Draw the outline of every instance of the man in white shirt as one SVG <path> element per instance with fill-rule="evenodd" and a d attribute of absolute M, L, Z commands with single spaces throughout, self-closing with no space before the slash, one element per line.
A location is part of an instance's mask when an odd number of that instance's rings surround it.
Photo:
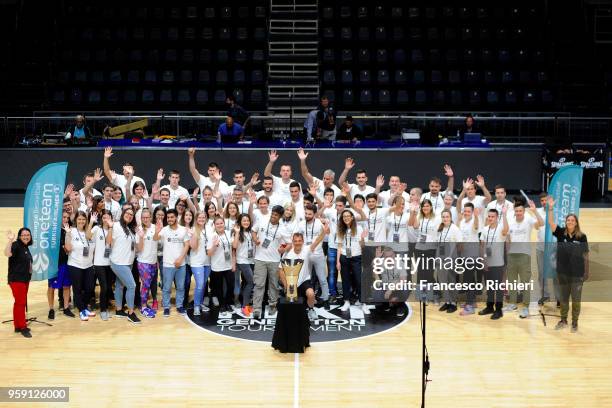
<path fill-rule="evenodd" d="M 103 192 L 104 204 L 105 209 L 111 212 L 114 221 L 118 221 L 121 213 L 121 208 L 120 204 L 112 199 L 112 195 L 114 190 L 114 186 L 110 184 L 105 184 L 103 188 Z"/>
<path fill-rule="evenodd" d="M 410 198 L 409 194 L 405 192 L 407 187 L 405 183 L 401 183 L 400 176 L 391 176 L 389 179 L 389 190 L 383 191 L 378 195 L 378 199 L 383 208 L 387 208 L 391 206 L 396 196 L 400 195 L 404 198 L 405 202 L 408 202 Z"/>
<path fill-rule="evenodd" d="M 354 198 L 355 195 L 360 194 L 365 197 L 369 194 L 376 192 L 378 194 L 380 191 L 371 186 L 367 185 L 368 178 L 365 170 L 361 169 L 358 169 L 355 176 L 356 184 L 349 184 L 351 191 L 350 189 L 351 198 Z M 349 157 L 345 159 L 345 167 L 338 180 L 338 185 L 343 185 L 347 180 L 347 176 L 351 169 L 355 166 L 355 161 Z"/>
<path fill-rule="evenodd" d="M 267 197 L 270 208 L 271 208 L 277 205 L 284 206 L 284 200 L 278 195 L 274 193 L 273 188 L 274 184 L 274 180 L 272 176 L 264 176 L 262 184 L 262 190 L 258 191 L 256 194 L 257 199 L 263 196 Z"/>
<path fill-rule="evenodd" d="M 189 164 L 189 169 L 195 182 L 202 192 L 206 187 L 210 187 L 213 191 L 218 182 L 218 191 L 223 195 L 228 194 L 229 190 L 228 184 L 222 180 L 221 170 L 218 164 L 214 162 L 209 162 L 207 172 L 208 176 L 202 176 L 197 169 L 195 161 L 195 148 L 188 148 Z M 200 207 L 204 208 L 204 200 L 202 196 L 200 203 Z"/>
<path fill-rule="evenodd" d="M 481 255 L 484 259 L 485 271 L 485 280 L 487 284 L 498 285 L 502 282 L 504 271 L 504 245 L 508 231 L 508 226 L 507 219 L 500 223 L 498 211 L 493 209 L 487 212 L 487 225 L 482 229 L 480 237 L 481 245 Z M 491 319 L 496 320 L 503 317 L 503 299 L 504 291 L 498 287 L 491 289 L 487 289 L 487 301 L 485 309 L 478 312 L 479 315 L 491 315 Z M 502 218 L 506 218 L 506 209 L 502 209 Z"/>
<path fill-rule="evenodd" d="M 295 212 L 294 220 L 297 222 L 301 222 L 305 220 L 304 211 L 304 204 L 302 191 L 299 183 L 294 181 L 290 185 L 290 193 L 291 203 L 294 207 L 294 214 Z"/>
<path fill-rule="evenodd" d="M 104 173 L 108 180 L 121 189 L 124 198 L 127 199 L 127 194 L 125 189 L 127 182 L 127 180 L 131 178 L 130 189 L 133 189 L 135 182 L 142 182 L 146 189 L 146 184 L 143 179 L 135 175 L 135 168 L 131 163 L 125 162 L 122 168 L 122 174 L 116 174 L 116 171 L 111 170 L 109 160 L 113 154 L 112 147 L 105 147 L 103 165 Z"/>
<path fill-rule="evenodd" d="M 269 217 L 262 218 L 253 228 L 254 238 L 254 242 L 256 246 L 255 256 L 254 279 L 253 308 L 253 318 L 258 319 L 262 317 L 262 308 L 264 292 L 264 287 L 267 278 L 268 282 L 269 316 L 274 316 L 276 313 L 276 306 L 279 291 L 278 282 L 279 277 L 278 270 L 278 266 L 282 254 L 289 249 L 286 244 L 291 239 L 288 232 L 281 225 L 279 221 L 285 211 L 281 206 L 276 206 L 272 209 Z"/>
<path fill-rule="evenodd" d="M 308 186 L 313 184 L 317 185 L 317 197 L 322 200 L 324 196 L 324 191 L 328 188 L 332 189 L 334 193 L 334 198 L 340 194 L 341 194 L 341 189 L 334 184 L 335 176 L 335 172 L 330 169 L 325 170 L 323 173 L 322 179 L 312 176 L 307 166 L 306 161 L 309 154 L 305 152 L 301 147 L 297 153 L 300 160 L 300 166 L 302 175 L 306 181 Z"/>
<path fill-rule="evenodd" d="M 499 184 L 494 187 L 495 200 L 488 203 L 486 207 L 486 212 L 490 209 L 496 209 L 501 214 L 502 208 L 507 207 L 507 216 L 509 219 L 513 217 L 512 210 L 513 212 L 513 203 L 506 199 L 507 195 L 505 187 Z"/>
<path fill-rule="evenodd" d="M 422 195 L 421 202 L 426 199 L 430 200 L 432 202 L 433 210 L 436 215 L 440 215 L 440 212 L 445 208 L 443 200 L 446 192 L 453 193 L 454 183 L 454 174 L 452 169 L 450 165 L 446 164 L 444 166 L 445 175 L 448 177 L 447 187 L 445 191 L 441 191 L 441 182 L 440 178 L 436 177 L 432 177 L 429 182 L 429 191 Z"/>
<path fill-rule="evenodd" d="M 180 173 L 176 170 L 171 170 L 168 179 L 170 183 L 161 187 L 162 189 L 165 188 L 170 192 L 169 202 L 168 203 L 169 208 L 175 208 L 176 203 L 180 198 L 182 196 L 189 196 L 189 193 L 187 189 L 179 185 L 180 179 Z"/>
<path fill-rule="evenodd" d="M 228 192 L 233 192 L 236 187 L 241 187 L 243 192 L 245 193 L 249 190 L 254 186 L 259 183 L 259 173 L 255 173 L 253 174 L 249 183 L 245 185 L 246 178 L 244 172 L 240 169 L 234 170 L 233 180 L 234 184 L 228 186 Z"/>
<path fill-rule="evenodd" d="M 462 213 L 463 205 L 467 202 L 471 203 L 474 207 L 474 209 L 478 209 L 480 213 L 480 217 L 479 221 L 481 226 L 485 226 L 485 216 L 488 219 L 486 207 L 491 200 L 491 195 L 486 187 L 484 177 L 478 174 L 475 183 L 473 179 L 469 178 L 463 181 L 463 188 L 457 200 L 460 205 L 459 209 L 459 213 Z M 476 185 L 482 190 L 484 196 L 476 195 Z"/>
<path fill-rule="evenodd" d="M 539 228 L 544 227 L 544 222 L 541 216 L 537 211 L 534 203 L 529 201 L 530 211 L 534 216 L 525 214 L 525 209 L 522 202 L 518 202 L 514 209 L 513 214 L 508 221 L 508 231 L 511 244 L 508 250 L 507 261 L 507 277 L 509 282 L 515 282 L 530 283 L 532 274 L 531 271 L 531 241 L 532 227 Z M 530 290 L 523 290 L 523 306 L 519 316 L 521 318 L 527 318 L 529 314 Z M 515 290 L 509 290 L 509 303 L 504 309 L 504 311 L 512 311 L 517 310 L 517 300 L 518 292 Z"/>
<path fill-rule="evenodd" d="M 292 172 L 291 166 L 287 164 L 281 165 L 280 172 L 280 177 L 274 176 L 272 172 L 273 167 L 279 156 L 275 150 L 273 150 L 268 153 L 269 159 L 264 171 L 264 176 L 273 178 L 273 192 L 282 198 L 283 205 L 292 200 L 291 199 L 289 190 L 291 182 L 295 181 L 291 178 Z"/>

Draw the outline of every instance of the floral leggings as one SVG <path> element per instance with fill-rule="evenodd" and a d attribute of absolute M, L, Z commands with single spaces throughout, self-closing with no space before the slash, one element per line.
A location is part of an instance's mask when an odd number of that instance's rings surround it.
<path fill-rule="evenodd" d="M 141 307 L 147 307 L 148 293 L 150 288 L 151 282 L 156 282 L 157 272 L 157 264 L 152 264 L 137 262 L 138 270 L 141 282 L 140 289 Z"/>

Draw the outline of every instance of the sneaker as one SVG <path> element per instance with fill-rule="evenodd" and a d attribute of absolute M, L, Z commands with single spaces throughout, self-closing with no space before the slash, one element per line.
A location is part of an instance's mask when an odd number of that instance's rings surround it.
<path fill-rule="evenodd" d="M 485 308 L 478 312 L 478 315 L 484 316 L 485 315 L 493 314 L 494 313 L 494 309 L 489 307 L 485 307 Z"/>
<path fill-rule="evenodd" d="M 88 316 L 85 310 L 84 310 L 79 313 L 80 318 L 82 321 L 86 321 L 88 320 Z"/>
<path fill-rule="evenodd" d="M 195 316 L 199 316 L 201 315 L 201 311 L 199 306 L 194 306 L 194 308 L 193 315 Z"/>
<path fill-rule="evenodd" d="M 210 306 L 210 298 L 207 296 L 205 296 L 203 300 L 203 305 Z"/>
<path fill-rule="evenodd" d="M 102 311 L 100 314 L 101 319 L 104 321 L 108 321 L 109 317 L 109 315 L 107 311 Z"/>
<path fill-rule="evenodd" d="M 127 317 L 128 321 L 135 324 L 140 324 L 141 322 L 141 321 L 136 315 L 133 311 L 132 314 L 131 312 Z"/>
<path fill-rule="evenodd" d="M 23 328 L 25 329 L 21 329 L 20 331 L 23 337 L 27 338 L 31 338 L 32 337 L 31 332 L 29 328 Z"/>
<path fill-rule="evenodd" d="M 503 312 L 499 310 L 497 310 L 491 315 L 491 319 L 493 320 L 497 320 L 503 317 Z"/>
<path fill-rule="evenodd" d="M 361 306 L 362 312 L 366 315 L 370 315 L 371 313 L 368 306 L 364 303 Z"/>
<path fill-rule="evenodd" d="M 55 316 L 55 312 L 54 309 L 50 309 L 48 313 L 48 320 L 54 320 Z"/>
<path fill-rule="evenodd" d="M 154 300 L 152 304 L 152 309 L 156 311 L 158 310 L 158 301 L 156 300 Z"/>
<path fill-rule="evenodd" d="M 460 310 L 460 315 L 463 316 L 470 315 L 475 313 L 475 310 L 473 306 L 471 305 L 465 305 L 461 311 Z"/>
<path fill-rule="evenodd" d="M 96 315 L 96 313 L 91 311 L 90 310 L 86 308 L 84 311 L 87 313 L 88 317 L 95 317 Z"/>
<path fill-rule="evenodd" d="M 256 319 L 260 319 L 261 317 L 261 310 L 254 310 L 252 314 L 253 318 Z"/>
<path fill-rule="evenodd" d="M 561 306 L 560 301 L 557 301 L 556 304 L 557 309 L 560 309 Z"/>
<path fill-rule="evenodd" d="M 578 325 L 577 321 L 573 321 L 571 325 L 571 332 L 573 333 L 577 333 L 578 331 Z"/>
<path fill-rule="evenodd" d="M 114 317 L 119 318 L 124 318 L 128 317 L 127 313 L 123 310 L 122 309 L 120 310 L 116 310 Z"/>
<path fill-rule="evenodd" d="M 404 317 L 406 314 L 406 309 L 404 307 L 400 306 L 396 308 L 396 316 L 402 318 L 400 317 Z"/>
<path fill-rule="evenodd" d="M 448 308 L 446 309 L 446 313 L 453 313 L 457 311 L 457 306 L 454 304 L 449 304 Z"/>
<path fill-rule="evenodd" d="M 163 316 L 165 317 L 169 317 L 170 315 L 170 310 L 169 308 L 165 308 L 163 312 Z"/>
<path fill-rule="evenodd" d="M 344 312 L 348 310 L 349 310 L 350 306 L 350 302 L 347 300 L 345 300 L 343 306 L 339 309 Z"/>
<path fill-rule="evenodd" d="M 547 296 L 545 296 L 541 298 L 538 301 L 538 305 L 542 306 L 551 299 Z"/>
<path fill-rule="evenodd" d="M 250 317 L 250 316 L 252 312 L 252 308 L 249 306 L 244 306 L 246 307 L 242 307 L 241 311 L 243 315 L 247 318 Z"/>
<path fill-rule="evenodd" d="M 271 305 L 273 306 L 269 306 L 268 313 L 269 316 L 271 317 L 275 317 L 277 313 L 277 309 L 275 305 Z"/>
<path fill-rule="evenodd" d="M 358 300 L 356 300 L 354 304 L 354 305 L 358 307 L 362 305 L 362 303 Z"/>
<path fill-rule="evenodd" d="M 214 307 L 218 307 L 219 305 L 219 301 L 217 297 L 213 297 L 212 300 L 212 304 L 213 302 Z"/>
<path fill-rule="evenodd" d="M 316 311 L 312 308 L 308 308 L 308 317 L 311 322 L 312 322 L 318 319 L 318 315 Z"/>
<path fill-rule="evenodd" d="M 203 303 L 200 307 L 202 312 L 208 312 L 210 311 L 209 307 L 208 307 L 204 304 Z"/>
<path fill-rule="evenodd" d="M 63 314 L 68 317 L 75 318 L 76 316 L 74 314 L 70 309 L 67 308 L 63 310 Z"/>
<path fill-rule="evenodd" d="M 440 312 L 443 312 L 447 310 L 451 305 L 447 303 L 444 303 L 439 309 Z"/>
<path fill-rule="evenodd" d="M 330 295 L 329 299 L 328 300 L 329 303 L 331 304 L 335 304 L 337 301 L 337 299 L 335 295 Z"/>
<path fill-rule="evenodd" d="M 186 313 L 186 312 L 185 308 L 181 307 L 179 307 L 178 309 L 177 307 L 177 312 L 182 315 L 185 315 Z"/>
<path fill-rule="evenodd" d="M 140 312 L 144 317 L 149 318 L 154 318 L 155 316 L 155 311 L 149 308 L 150 307 L 145 307 L 140 309 Z"/>
<path fill-rule="evenodd" d="M 562 318 L 557 324 L 556 323 L 555 330 L 560 330 L 566 328 L 568 325 L 567 320 L 563 320 Z"/>
<path fill-rule="evenodd" d="M 507 312 L 512 312 L 517 310 L 518 308 L 516 304 L 507 304 L 507 305 L 503 307 L 502 311 Z"/>
<path fill-rule="evenodd" d="M 520 312 L 519 317 L 522 319 L 528 318 L 529 316 L 529 309 L 527 307 L 523 307 Z"/>
<path fill-rule="evenodd" d="M 236 299 L 234 302 L 233 307 L 236 309 L 241 309 L 241 303 Z"/>

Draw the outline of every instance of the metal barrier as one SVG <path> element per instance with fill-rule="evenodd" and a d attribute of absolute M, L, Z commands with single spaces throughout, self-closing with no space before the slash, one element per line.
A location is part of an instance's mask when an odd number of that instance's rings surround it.
<path fill-rule="evenodd" d="M 554 140 L 589 142 L 608 142 L 612 129 L 612 117 L 576 117 L 563 113 L 556 114 L 546 113 L 474 113 L 478 129 L 490 142 L 501 143 L 539 143 Z M 116 112 L 112 114 L 86 113 L 87 123 L 94 136 L 102 136 L 105 126 L 116 126 L 145 118 L 149 118 L 149 126 L 146 130 L 146 135 L 173 135 L 183 138 L 214 139 L 218 126 L 226 119 L 224 114 L 204 115 L 180 112 L 164 113 L 123 113 Z M 413 129 L 442 137 L 454 135 L 463 126 L 464 116 L 455 113 L 421 112 L 406 114 L 371 113 L 352 115 L 356 124 L 361 127 L 366 138 L 384 139 L 398 137 L 404 129 Z M 46 113 L 33 116 L 13 116 L 0 119 L 0 131 L 4 138 L 4 145 L 14 145 L 25 137 L 66 131 L 74 120 L 74 114 L 55 114 Z M 296 135 L 303 130 L 305 117 L 296 115 L 292 117 L 284 115 L 252 114 L 246 132 L 247 136 L 262 138 L 282 137 L 291 134 Z M 338 116 L 338 126 L 346 116 Z"/>

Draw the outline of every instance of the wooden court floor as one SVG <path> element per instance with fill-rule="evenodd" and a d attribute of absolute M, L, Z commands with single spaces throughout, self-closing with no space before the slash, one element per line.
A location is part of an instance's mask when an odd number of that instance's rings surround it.
<path fill-rule="evenodd" d="M 70 386 L 70 406 L 81 407 L 111 406 L 116 407 L 318 407 L 417 407 L 420 403 L 420 341 L 418 305 L 412 305 L 415 310 L 410 320 L 396 329 L 373 337 L 334 343 L 317 343 L 302 355 L 276 353 L 268 345 L 220 337 L 201 330 L 176 314 L 169 319 L 155 318 L 135 327 L 124 320 L 111 319 L 103 323 L 98 317 L 88 323 L 56 316 L 53 327 L 32 326 L 33 339 L 25 339 L 14 333 L 11 325 L 0 326 L 0 386 Z M 515 314 L 507 314 L 498 322 L 474 315 L 464 318 L 428 309 L 428 346 L 432 365 L 427 396 L 427 407 L 548 407 L 612 407 L 612 308 L 610 303 L 585 303 L 582 310 L 579 333 L 555 332 L 552 317 L 547 328 L 535 317 L 523 321 Z M 591 241 L 612 241 L 612 209 L 583 209 L 580 223 Z M 47 320 L 46 282 L 31 283 L 29 295 L 30 315 Z M 0 261 L 0 320 L 11 319 L 12 297 L 6 284 L 7 262 L 3 255 Z M 17 230 L 22 218 L 22 209 L 0 209 L 0 232 L 3 246 L 7 229 Z M 607 285 L 601 289 L 610 291 L 609 282 L 591 281 L 588 285 Z M 41 404 L 20 405 L 0 402 L 0 406 L 45 406 Z"/>

